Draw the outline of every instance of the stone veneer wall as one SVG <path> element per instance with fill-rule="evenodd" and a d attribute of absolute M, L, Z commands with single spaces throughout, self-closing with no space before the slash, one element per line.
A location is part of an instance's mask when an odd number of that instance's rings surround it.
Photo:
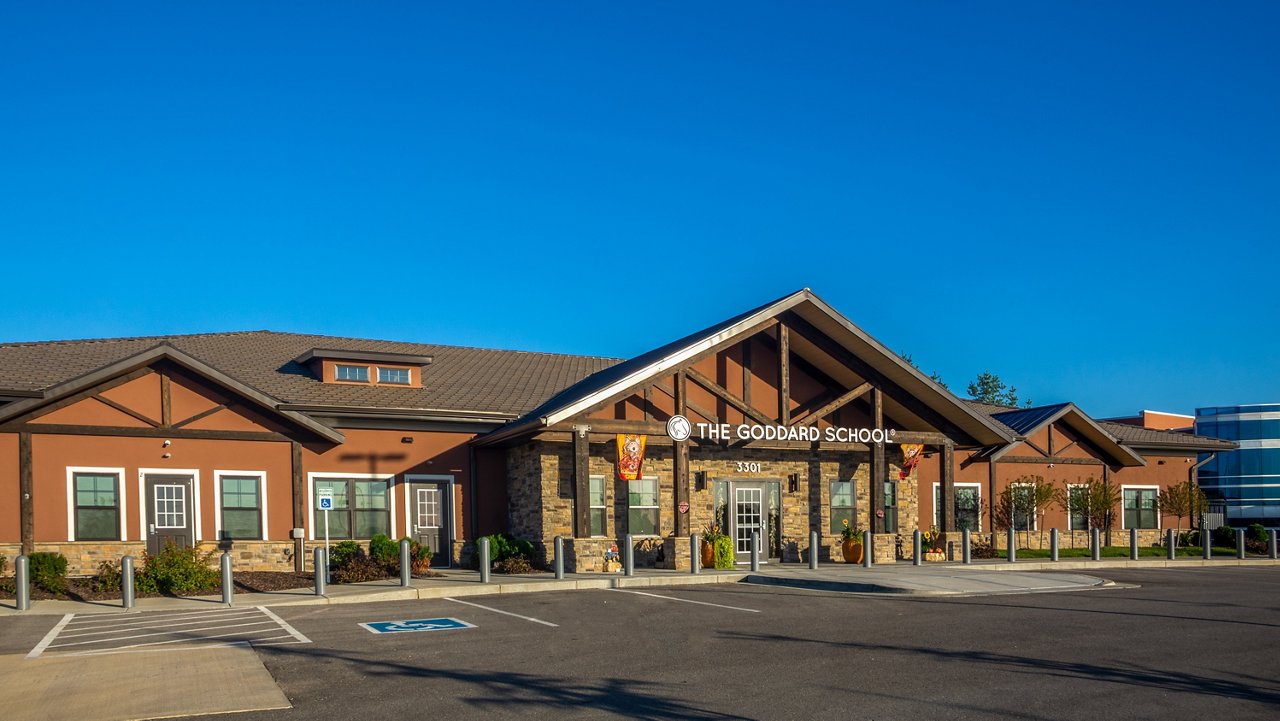
<path fill-rule="evenodd" d="M 1016 546 L 1021 549 L 1049 549 L 1051 544 L 1050 539 L 1050 529 L 1046 528 L 1043 532 L 1043 539 L 1040 531 L 1016 531 Z M 1090 548 L 1091 531 L 1067 531 L 1059 529 L 1059 549 L 1076 548 Z M 1139 547 L 1164 546 L 1166 529 L 1139 529 L 1138 534 Z M 1111 533 L 1111 546 L 1129 546 L 1129 529 L 1112 528 Z M 993 547 L 997 549 L 1005 549 L 1007 545 L 1007 531 L 996 531 Z M 991 533 L 971 534 L 971 537 L 991 540 Z M 1103 545 L 1107 545 L 1107 531 L 1100 530 L 1100 540 Z M 956 532 L 955 537 L 958 546 L 961 535 Z"/>
<path fill-rule="evenodd" d="M 694 532 L 702 532 L 714 523 L 714 481 L 719 480 L 767 480 L 781 483 L 781 561 L 798 563 L 807 558 L 810 529 L 821 531 L 820 560 L 839 559 L 840 536 L 830 527 L 830 482 L 851 479 L 855 482 L 855 512 L 858 526 L 867 528 L 870 516 L 869 453 L 754 449 L 694 445 L 690 450 L 690 496 L 689 527 Z M 563 442 L 533 442 L 508 450 L 509 527 L 511 534 L 533 540 L 539 556 L 534 562 L 550 566 L 554 537 L 573 538 L 572 445 Z M 659 477 L 659 536 L 636 539 L 636 566 L 689 569 L 687 539 L 667 542 L 675 533 L 675 520 L 672 446 L 649 446 L 641 474 Z M 566 571 L 579 572 L 602 567 L 604 550 L 627 534 L 627 483 L 617 478 L 616 446 L 611 443 L 591 443 L 589 473 L 606 478 L 606 507 L 613 511 L 607 517 L 604 537 L 597 539 L 575 539 L 573 552 L 566 550 Z M 916 474 L 898 480 L 899 465 L 892 463 L 896 446 L 888 447 L 889 471 L 898 483 L 899 531 L 909 558 L 919 505 Z M 876 540 L 876 561 L 887 562 L 897 559 L 898 538 L 891 534 Z M 696 472 L 707 473 L 706 487 L 698 491 L 693 479 Z M 738 463 L 760 463 L 760 471 L 739 472 Z M 788 475 L 799 474 L 798 491 L 788 492 Z"/>

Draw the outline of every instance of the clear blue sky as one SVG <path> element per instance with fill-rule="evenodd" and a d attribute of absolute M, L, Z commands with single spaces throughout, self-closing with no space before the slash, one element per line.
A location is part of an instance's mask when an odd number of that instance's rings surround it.
<path fill-rule="evenodd" d="M 265 329 L 627 357 L 802 287 L 811 287 L 856 323 L 960 389 L 981 370 L 994 371 L 1039 403 L 1073 400 L 1096 416 L 1280 399 L 1280 250 L 1280 4 L 1274 2 L 730 3 L 204 3 L 13 3 L 0 8 L 0 245 L 4 250 L 0 341 Z"/>

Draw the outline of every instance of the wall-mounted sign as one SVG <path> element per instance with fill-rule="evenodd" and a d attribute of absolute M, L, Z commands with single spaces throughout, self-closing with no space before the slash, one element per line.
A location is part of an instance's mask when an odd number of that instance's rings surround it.
<path fill-rule="evenodd" d="M 622 480 L 631 481 L 639 479 L 645 450 L 646 440 L 645 435 L 623 434 L 618 434 L 616 439 L 618 455 L 618 465 L 619 475 Z"/>
<path fill-rule="evenodd" d="M 690 506 L 688 502 L 682 500 L 678 506 L 679 513 L 683 514 L 687 514 L 689 510 Z"/>
<path fill-rule="evenodd" d="M 896 429 L 831 427 L 770 425 L 754 424 L 692 423 L 685 416 L 677 415 L 668 420 L 667 433 L 673 440 L 684 441 L 691 437 L 706 440 L 729 442 L 750 440 L 861 443 L 872 443 L 881 444 L 891 441 L 896 434 Z"/>

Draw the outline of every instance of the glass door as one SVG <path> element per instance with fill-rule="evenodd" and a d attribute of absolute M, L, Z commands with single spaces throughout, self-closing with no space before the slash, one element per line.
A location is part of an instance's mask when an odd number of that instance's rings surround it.
<path fill-rule="evenodd" d="M 761 557 L 768 557 L 767 547 L 769 537 L 764 510 L 763 487 L 757 486 L 734 486 L 734 535 L 736 558 L 737 562 L 749 562 L 753 533 L 759 533 L 761 540 Z"/>

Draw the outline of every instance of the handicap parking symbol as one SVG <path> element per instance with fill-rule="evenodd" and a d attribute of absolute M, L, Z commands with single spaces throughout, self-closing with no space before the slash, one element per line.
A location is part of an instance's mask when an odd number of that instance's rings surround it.
<path fill-rule="evenodd" d="M 474 625 L 455 618 L 434 618 L 430 619 L 421 619 L 359 623 L 358 625 L 373 633 L 378 634 L 429 631 L 450 630 L 468 628 L 474 628 Z"/>

